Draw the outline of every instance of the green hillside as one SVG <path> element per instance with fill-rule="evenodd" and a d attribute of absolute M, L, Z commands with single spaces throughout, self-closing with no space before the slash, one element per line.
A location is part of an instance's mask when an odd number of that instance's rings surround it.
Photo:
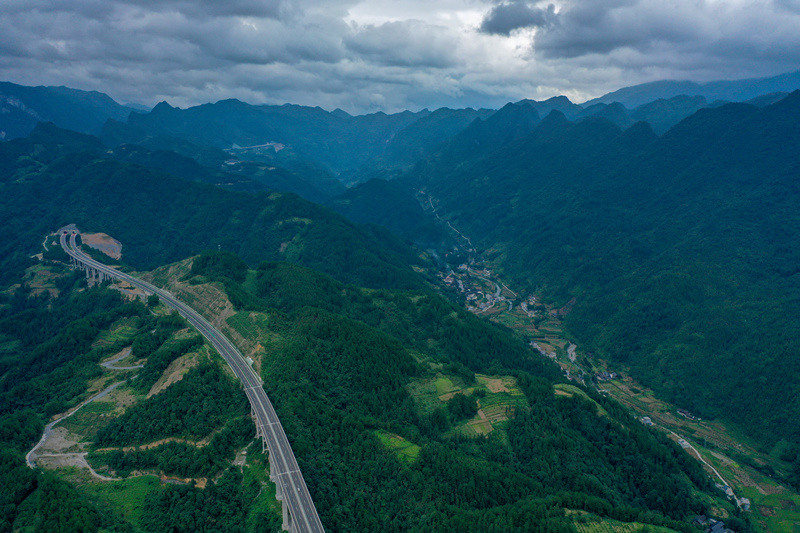
<path fill-rule="evenodd" d="M 762 107 L 738 104 L 700 110 L 660 137 L 644 122 L 623 130 L 610 119 L 626 118 L 619 106 L 596 107 L 590 119 L 571 122 L 581 111 L 565 98 L 513 104 L 470 123 L 430 154 L 399 182 L 371 180 L 336 197 L 329 205 L 364 226 L 291 194 L 220 182 L 217 172 L 185 155 L 209 138 L 174 143 L 181 153 L 137 146 L 105 148 L 97 138 L 42 124 L 31 136 L 0 144 L 0 218 L 8 232 L 0 252 L 0 425 L 9 525 L 29 526 L 51 515 L 48 527 L 174 529 L 276 528 L 277 510 L 240 391 L 204 342 L 158 306 L 125 302 L 112 291 L 86 288 L 79 277 L 53 273 L 52 286 L 41 287 L 43 265 L 63 257 L 51 250 L 38 262 L 44 236 L 67 222 L 120 239 L 124 263 L 215 319 L 254 363 L 284 425 L 323 521 L 331 530 L 690 530 L 691 517 L 702 512 L 721 517 L 738 531 L 750 527 L 715 488 L 700 464 L 662 433 L 643 425 L 618 403 L 589 389 L 563 384 L 562 372 L 512 331 L 466 311 L 425 283 L 423 255 L 398 238 L 436 245 L 445 242 L 440 216 L 470 236 L 504 275 L 555 304 L 571 303 L 564 325 L 583 348 L 630 369 L 653 389 L 701 415 L 734 419 L 785 461 L 800 463 L 795 384 L 785 382 L 797 352 L 793 310 L 800 295 L 794 246 L 795 177 L 798 173 L 800 94 Z M 65 426 L 89 447 L 85 460 L 111 480 L 88 480 L 60 466 L 33 473 L 21 463 L 49 417 L 76 405 L 106 379 L 111 348 L 130 348 L 131 362 L 140 361 L 114 405 L 92 405 Z M 214 120 L 220 110 L 243 119 L 231 128 L 261 127 L 250 106 L 230 101 L 205 109 L 178 110 L 162 106 L 138 125 L 159 117 L 179 129 L 162 132 L 180 138 L 196 120 Z M 345 121 L 349 115 L 289 107 L 274 112 Z M 411 146 L 430 146 L 430 131 L 409 128 Z M 664 112 L 681 114 L 695 104 L 671 102 Z M 388 128 L 384 118 L 374 116 L 373 128 Z M 423 210 L 416 195 L 433 196 Z M 210 159 L 225 153 L 199 148 Z"/>
<path fill-rule="evenodd" d="M 125 244 L 124 261 L 134 268 L 147 269 L 206 250 L 223 249 L 235 252 L 249 262 L 282 259 L 317 268 L 338 278 L 374 287 L 393 286 L 413 286 L 421 282 L 408 265 L 415 260 L 408 249 L 377 229 L 360 227 L 325 209 L 291 194 L 234 192 L 205 184 L 186 181 L 116 159 L 101 151 L 95 138 L 63 131 L 50 126 L 38 128 L 32 137 L 0 144 L 0 217 L 8 233 L 0 252 L 4 267 L 2 274 L 12 276 L 12 270 L 30 262 L 29 255 L 37 251 L 42 235 L 70 222 L 113 235 Z"/>
<path fill-rule="evenodd" d="M 509 331 L 470 314 L 427 290 L 373 290 L 339 282 L 324 274 L 290 263 L 265 263 L 253 270 L 231 254 L 211 254 L 156 270 L 151 278 L 206 313 L 229 299 L 234 311 L 224 325 L 255 363 L 286 430 L 324 524 L 332 530 L 431 530 L 542 529 L 567 532 L 591 522 L 638 528 L 647 525 L 689 531 L 689 518 L 697 512 L 731 513 L 731 507 L 714 497 L 710 481 L 698 464 L 667 438 L 641 424 L 616 403 L 587 391 L 569 396 L 558 393 L 559 371 Z M 196 342 L 181 319 L 153 303 L 128 302 L 108 288 L 86 289 L 84 280 L 57 263 L 45 261 L 38 266 L 51 272 L 48 284 L 41 285 L 41 272 L 0 293 L 0 453 L 0 503 L 5 510 L 3 527 L 89 530 L 138 528 L 147 531 L 181 529 L 276 530 L 280 524 L 260 445 L 250 445 L 255 434 L 243 395 L 212 350 Z M 86 459 L 105 479 L 89 476 L 84 469 L 45 462 L 38 471 L 24 467 L 24 454 L 34 445 L 49 415 L 63 412 L 120 379 L 120 392 L 84 408 L 61 424 L 65 436 L 48 445 L 70 446 L 70 437 L 92 442 Z M 133 377 L 98 365 L 130 345 L 130 362 L 144 361 Z M 235 456 L 244 458 L 242 467 L 229 468 Z M 154 383 L 149 367 L 162 374 Z"/>
<path fill-rule="evenodd" d="M 379 225 L 403 238 L 425 244 L 438 243 L 445 239 L 445 234 L 429 214 L 423 210 L 413 192 L 397 182 L 378 179 L 371 179 L 363 183 L 356 185 L 329 201 L 328 206 L 354 222 Z"/>
<path fill-rule="evenodd" d="M 204 256 L 189 271 L 159 269 L 152 278 L 177 294 L 196 294 L 205 283 L 220 283 L 238 311 L 227 321 L 232 330 L 243 336 L 264 378 L 266 390 L 275 403 L 325 525 L 335 530 L 387 529 L 482 530 L 501 527 L 570 529 L 572 521 L 562 509 L 582 509 L 609 518 L 686 528 L 680 522 L 705 507 L 699 491 L 709 490 L 709 482 L 699 465 L 666 438 L 640 424 L 615 403 L 601 397 L 559 396 L 552 386 L 560 379 L 557 370 L 504 328 L 488 323 L 426 291 L 367 291 L 303 268 L 283 263 L 268 263 L 246 272 L 227 256 Z M 465 395 L 494 418 L 481 439 L 463 423 L 475 413 L 447 399 Z M 435 383 L 435 392 L 427 393 L 427 383 Z"/>
<path fill-rule="evenodd" d="M 796 360 L 799 322 L 795 319 L 800 293 L 796 247 L 800 133 L 800 92 L 762 108 L 738 103 L 700 111 L 676 125 L 660 138 L 642 123 L 625 130 L 598 118 L 573 124 L 557 114 L 547 117 L 533 132 L 488 154 L 454 164 L 439 160 L 421 168 L 414 177 L 440 201 L 440 211 L 490 253 L 499 267 L 521 286 L 537 291 L 556 304 L 575 300 L 565 324 L 587 350 L 630 366 L 638 377 L 671 400 L 705 417 L 721 416 L 734 421 L 790 461 L 797 456 L 792 447 L 800 443 L 800 409 Z"/>
<path fill-rule="evenodd" d="M 85 91 L 64 87 L 42 86 L 30 87 L 7 82 L 0 82 L 0 141 L 27 136 L 40 121 L 52 122 L 60 127 L 87 133 L 99 133 L 103 125 L 108 119 L 125 120 L 131 112 L 131 108 L 119 104 L 106 94 L 95 91 Z"/>

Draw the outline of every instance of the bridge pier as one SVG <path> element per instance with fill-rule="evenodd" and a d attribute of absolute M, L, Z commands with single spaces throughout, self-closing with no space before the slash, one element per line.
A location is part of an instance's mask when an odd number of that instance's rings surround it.
<path fill-rule="evenodd" d="M 296 530 L 295 524 L 292 515 L 289 510 L 289 505 L 285 500 L 285 496 L 282 486 L 276 473 L 277 467 L 272 455 L 267 451 L 269 455 L 269 465 L 270 479 L 275 485 L 276 493 L 276 499 L 281 502 L 282 512 L 282 531 L 288 531 L 295 532 Z"/>
<path fill-rule="evenodd" d="M 71 267 L 78 269 L 84 272 L 87 279 L 90 285 L 99 284 L 111 278 L 107 273 L 81 262 L 74 257 L 70 257 L 70 263 Z"/>
<path fill-rule="evenodd" d="M 281 502 L 282 512 L 282 531 L 295 531 L 294 522 L 291 514 L 289 511 L 289 504 L 284 500 L 284 496 L 282 486 L 276 473 L 277 467 L 272 455 L 267 451 L 269 459 L 269 472 L 270 480 L 275 484 L 276 492 L 276 499 Z"/>
<path fill-rule="evenodd" d="M 279 424 L 279 422 L 270 420 L 268 413 L 262 413 L 268 420 L 260 420 L 253 405 L 255 401 L 251 396 L 256 394 L 255 387 L 250 387 L 245 390 L 251 403 L 251 412 L 256 428 L 256 438 L 262 439 L 262 451 L 268 454 L 270 477 L 276 488 L 276 499 L 281 502 L 282 512 L 282 530 L 296 532 L 301 530 L 315 533 L 324 531 L 312 502 L 310 501 L 305 484 L 295 465 L 291 470 L 294 458 L 290 448 L 288 452 L 290 461 L 283 458 L 279 460 L 290 463 L 288 465 L 280 464 L 267 447 L 267 432 L 264 423 Z M 66 234 L 62 234 L 62 247 L 70 256 L 70 265 L 74 268 L 82 270 L 90 281 L 101 283 L 108 279 L 131 279 L 121 274 L 104 272 L 84 262 L 90 260 L 78 250 L 73 251 L 75 241 L 68 247 L 65 242 Z M 196 326 L 220 353 L 224 354 L 222 341 L 203 332 L 201 319 L 192 320 L 192 315 L 188 316 L 181 312 L 192 324 Z M 290 510 L 290 502 L 297 507 L 300 519 L 299 523 Z M 148 293 L 151 289 L 139 280 L 133 284 Z M 229 360 L 230 367 L 236 372 L 238 367 Z M 279 474 L 285 470 L 284 474 L 292 473 L 292 477 L 284 477 Z M 243 360 L 243 356 L 238 352 L 238 357 Z M 239 376 L 244 383 L 246 377 Z M 268 397 L 263 400 L 269 405 Z M 285 481 L 287 484 L 285 488 L 281 481 Z M 232 350 L 236 351 L 229 342 Z M 259 394 L 264 395 L 263 389 Z"/>

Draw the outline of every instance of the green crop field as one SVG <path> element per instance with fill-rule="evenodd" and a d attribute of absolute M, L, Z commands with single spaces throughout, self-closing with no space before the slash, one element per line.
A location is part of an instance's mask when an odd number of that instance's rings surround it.
<path fill-rule="evenodd" d="M 374 433 L 385 447 L 394 452 L 400 460 L 409 463 L 413 463 L 418 458 L 421 448 L 417 445 L 396 434 L 381 430 L 376 430 Z"/>
<path fill-rule="evenodd" d="M 696 444 L 696 447 L 707 461 L 715 467 L 725 479 L 732 483 L 738 497 L 747 497 L 751 503 L 751 515 L 756 531 L 775 532 L 789 532 L 800 531 L 800 495 L 791 491 L 770 478 L 747 466 L 739 463 L 718 452 Z"/>
<path fill-rule="evenodd" d="M 574 524 L 578 533 L 674 533 L 674 529 L 635 522 L 622 522 L 615 520 L 602 518 L 592 514 L 580 511 L 567 511 L 570 515 L 574 516 L 575 520 Z"/>
<path fill-rule="evenodd" d="M 409 392 L 414 399 L 420 413 L 424 415 L 429 414 L 438 408 L 444 408 L 447 401 L 455 394 L 475 395 L 479 411 L 475 416 L 454 426 L 452 432 L 471 437 L 486 435 L 496 429 L 504 427 L 517 409 L 524 409 L 529 406 L 522 391 L 518 388 L 515 378 L 508 376 L 492 376 L 480 374 L 475 374 L 475 382 L 467 385 L 461 377 L 438 373 L 428 378 L 415 380 L 408 385 Z"/>

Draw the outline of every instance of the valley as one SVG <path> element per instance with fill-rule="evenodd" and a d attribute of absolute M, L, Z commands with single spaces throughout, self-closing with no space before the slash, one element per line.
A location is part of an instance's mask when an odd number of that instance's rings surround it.
<path fill-rule="evenodd" d="M 0 532 L 357 531 L 785 533 L 800 529 L 800 343 L 800 256 L 794 243 L 800 230 L 800 93 L 797 72 L 781 76 L 721 83 L 669 83 L 630 87 L 581 104 L 574 93 L 528 98 L 529 92 L 487 108 L 477 100 L 457 107 L 383 109 L 378 99 L 362 112 L 307 105 L 222 100 L 194 104 L 162 101 L 148 110 L 119 104 L 99 92 L 0 83 L 0 215 L 5 235 L 0 247 Z M 486 9 L 539 8 L 520 2 L 499 2 Z M 541 15 L 558 18 L 567 5 Z M 547 22 L 535 34 L 560 26 Z"/>
<path fill-rule="evenodd" d="M 472 246 L 472 241 L 447 220 L 447 228 L 455 233 L 456 241 L 467 243 L 437 254 L 445 258 L 456 258 L 460 263 L 452 269 L 449 265 L 435 274 L 443 288 L 463 300 L 466 310 L 508 327 L 523 336 L 540 355 L 555 361 L 566 379 L 587 387 L 618 402 L 643 424 L 664 432 L 690 455 L 700 462 L 721 491 L 742 510 L 751 513 L 756 531 L 771 532 L 791 531 L 800 526 L 800 493 L 774 477 L 776 472 L 786 476 L 786 464 L 757 449 L 757 445 L 733 425 L 721 420 L 704 420 L 656 396 L 654 392 L 634 380 L 626 366 L 599 358 L 575 345 L 561 320 L 570 310 L 571 304 L 558 308 L 546 305 L 537 294 L 524 295 L 514 292 L 496 272 L 498 266 L 482 257 L 496 255 L 491 249 L 480 255 Z M 434 200 L 428 196 L 425 206 L 434 210 Z"/>
<path fill-rule="evenodd" d="M 396 312 L 417 314 L 414 307 L 426 308 L 425 300 L 435 305 L 402 327 L 429 328 L 430 317 L 447 330 L 448 315 L 456 311 L 426 292 L 393 295 L 349 287 L 345 300 L 325 300 L 343 289 L 314 293 L 331 282 L 321 279 L 309 286 L 303 277 L 316 275 L 288 265 L 264 265 L 258 269 L 246 269 L 232 257 L 212 254 L 170 265 L 142 275 L 159 287 L 160 298 L 177 298 L 189 302 L 239 344 L 270 390 L 280 399 L 276 406 L 294 439 L 308 431 L 298 430 L 296 418 L 304 414 L 284 407 L 294 401 L 309 402 L 307 386 L 289 382 L 279 386 L 275 372 L 292 374 L 282 353 L 300 355 L 293 345 L 302 346 L 310 332 L 320 340 L 356 329 L 358 338 L 370 342 L 362 356 L 376 357 L 388 346 L 392 354 L 375 374 L 355 358 L 349 379 L 356 380 L 352 394 L 361 398 L 364 386 L 373 387 L 382 381 L 389 417 L 380 408 L 356 424 L 362 437 L 378 444 L 377 457 L 394 457 L 411 484 L 416 471 L 445 468 L 436 461 L 456 461 L 469 471 L 489 459 L 505 472 L 517 492 L 528 483 L 507 463 L 489 454 L 474 465 L 474 446 L 494 446 L 527 438 L 519 422 L 542 408 L 558 418 L 586 400 L 593 424 L 606 420 L 640 433 L 637 423 L 589 398 L 582 390 L 557 383 L 541 398 L 531 391 L 530 377 L 514 368 L 539 368 L 538 355 L 527 355 L 516 361 L 508 359 L 506 372 L 473 373 L 474 361 L 458 363 L 445 353 L 462 358 L 470 350 L 479 361 L 482 353 L 469 345 L 468 324 L 506 347 L 496 353 L 527 353 L 523 345 L 484 325 L 484 321 L 457 312 L 463 324 L 443 337 L 432 331 L 423 343 L 417 333 L 404 349 L 378 330 L 399 332 Z M 189 390 L 203 390 L 201 375 L 210 373 L 214 358 L 206 345 L 195 343 L 182 321 L 151 357 L 141 358 L 136 347 L 142 332 L 130 318 L 122 318 L 99 333 L 93 345 L 103 353 L 94 363 L 101 372 L 89 390 L 125 374 L 133 377 L 126 383 L 115 381 L 110 392 L 91 397 L 71 410 L 68 418 L 57 417 L 44 431 L 48 453 L 36 452 L 33 459 L 76 487 L 80 494 L 94 494 L 100 504 L 142 528 L 154 526 L 153 506 L 162 493 L 182 487 L 211 495 L 236 470 L 246 477 L 244 487 L 254 487 L 247 477 L 266 480 L 267 462 L 252 442 L 252 424 L 248 424 L 235 449 L 224 451 L 226 459 L 198 469 L 188 458 L 219 448 L 215 442 L 242 413 L 232 410 L 230 420 L 217 418 L 201 432 L 188 424 L 179 430 L 162 399 L 181 404 Z M 582 531 L 635 530 L 649 523 L 670 524 L 657 531 L 673 530 L 677 523 L 647 515 L 602 511 L 591 503 L 561 503 L 568 508 L 562 519 Z M 293 441 L 303 450 L 298 461 L 309 474 L 312 494 L 326 494 L 319 486 L 325 482 L 307 449 L 319 454 L 331 445 L 321 442 Z M 349 319 L 336 318 L 338 332 L 302 319 L 302 315 L 315 312 L 308 304 L 374 323 L 375 332 Z M 275 489 L 262 480 L 256 508 L 276 510 Z M 316 393 L 338 396 L 338 386 L 318 371 L 312 371 Z M 499 305 L 498 312 L 509 312 L 510 295 L 495 285 L 487 293 Z M 478 267 L 464 270 L 464 277 L 488 286 L 495 278 Z M 163 305 L 147 301 L 158 320 L 175 320 Z M 386 364 L 401 364 L 401 375 L 386 375 Z M 161 376 L 150 370 L 163 354 L 172 354 L 158 366 Z M 301 299 L 293 301 L 280 299 L 286 288 Z M 437 441 L 456 445 L 450 453 L 440 449 Z M 62 234 L 66 249 L 75 254 L 76 247 Z M 366 466 L 357 459 L 348 463 L 356 471 Z M 85 256 L 79 256 L 97 269 L 100 263 Z M 377 322 L 366 318 L 375 312 L 384 317 Z M 303 322 L 295 332 L 291 322 L 299 319 Z M 329 363 L 338 366 L 334 350 Z M 494 308 L 488 305 L 482 312 L 491 314 Z M 400 382 L 402 391 L 389 392 Z M 328 432 L 311 439 L 327 439 Z M 300 286 L 312 291 L 297 293 Z M 148 423 L 164 429 L 148 429 Z M 646 437 L 636 432 L 635 441 Z M 130 282 L 134 277 L 119 273 Z"/>

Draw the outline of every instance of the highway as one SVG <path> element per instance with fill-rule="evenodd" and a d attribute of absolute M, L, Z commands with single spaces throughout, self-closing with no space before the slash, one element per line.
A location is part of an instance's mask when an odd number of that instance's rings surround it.
<path fill-rule="evenodd" d="M 288 440 L 272 404 L 266 394 L 258 377 L 236 347 L 218 330 L 195 310 L 178 300 L 169 292 L 93 259 L 84 253 L 76 243 L 77 232 L 62 230 L 60 232 L 60 243 L 65 252 L 74 259 L 113 278 L 127 281 L 148 294 L 156 294 L 162 303 L 176 311 L 198 330 L 226 361 L 241 382 L 256 417 L 256 424 L 269 452 L 271 469 L 270 476 L 276 483 L 279 495 L 291 516 L 291 531 L 324 532 L 322 524 Z"/>

